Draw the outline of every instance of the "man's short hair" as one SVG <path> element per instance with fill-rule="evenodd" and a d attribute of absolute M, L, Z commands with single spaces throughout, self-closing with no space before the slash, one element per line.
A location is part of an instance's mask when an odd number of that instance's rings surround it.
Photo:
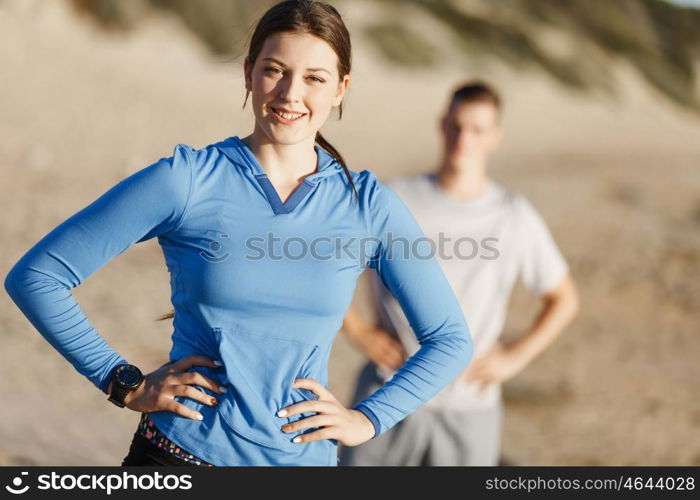
<path fill-rule="evenodd" d="M 475 102 L 485 102 L 493 104 L 500 116 L 502 107 L 501 98 L 497 90 L 490 85 L 482 81 L 474 80 L 462 84 L 453 92 L 449 106 L 450 108 L 457 104 Z"/>

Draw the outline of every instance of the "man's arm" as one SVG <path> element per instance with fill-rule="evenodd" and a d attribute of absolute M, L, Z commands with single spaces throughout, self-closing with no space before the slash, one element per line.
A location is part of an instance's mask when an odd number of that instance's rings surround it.
<path fill-rule="evenodd" d="M 375 326 L 365 320 L 357 307 L 352 302 L 343 321 L 343 331 L 351 340 L 372 362 L 385 369 L 397 370 L 407 360 L 407 354 L 401 343 L 383 329 Z"/>
<path fill-rule="evenodd" d="M 542 296 L 543 305 L 541 311 L 529 329 L 519 338 L 509 346 L 505 347 L 499 343 L 490 351 L 473 362 L 463 374 L 466 380 L 477 380 L 481 382 L 481 391 L 490 383 L 499 382 L 504 382 L 512 378 L 527 366 L 547 348 L 573 320 L 579 311 L 579 302 L 577 290 L 571 276 L 568 272 L 560 283 Z"/>
<path fill-rule="evenodd" d="M 480 359 L 476 359 L 463 375 L 468 380 L 472 378 L 482 381 L 481 389 L 492 382 L 503 382 L 513 377 L 545 350 L 574 318 L 578 312 L 579 306 L 578 295 L 567 264 L 544 220 L 532 204 L 524 196 L 517 196 L 514 207 L 518 215 L 517 226 L 520 230 L 518 234 L 518 249 L 520 253 L 520 275 L 526 288 L 532 291 L 542 298 L 543 304 L 539 314 L 530 327 L 521 337 L 507 347 L 498 343 Z"/>
<path fill-rule="evenodd" d="M 523 361 L 525 366 L 531 362 L 553 343 L 553 342 L 572 321 L 579 311 L 579 300 L 577 291 L 571 275 L 567 274 L 558 286 L 542 296 L 543 305 L 540 313 L 526 333 L 508 347 Z"/>

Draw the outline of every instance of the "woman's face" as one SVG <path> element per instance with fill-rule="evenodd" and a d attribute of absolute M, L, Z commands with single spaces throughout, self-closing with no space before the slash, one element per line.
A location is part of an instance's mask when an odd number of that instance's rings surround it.
<path fill-rule="evenodd" d="M 253 109 L 257 129 L 263 132 L 271 142 L 289 145 L 315 139 L 316 133 L 326 121 L 332 108 L 339 105 L 349 84 L 349 76 L 340 79 L 338 71 L 338 57 L 329 44 L 313 35 L 282 32 L 271 35 L 266 39 L 256 61 L 252 67 L 246 59 L 245 68 L 246 89 L 251 92 Z"/>

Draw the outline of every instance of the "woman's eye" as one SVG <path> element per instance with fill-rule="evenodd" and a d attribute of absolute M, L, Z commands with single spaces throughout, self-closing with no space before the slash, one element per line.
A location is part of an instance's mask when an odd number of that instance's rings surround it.
<path fill-rule="evenodd" d="M 270 73 L 277 74 L 282 72 L 279 68 L 271 67 L 267 67 L 266 69 L 265 67 L 265 72 Z"/>
<path fill-rule="evenodd" d="M 313 76 L 308 77 L 313 81 L 321 83 L 325 83 L 325 80 L 319 77 Z"/>

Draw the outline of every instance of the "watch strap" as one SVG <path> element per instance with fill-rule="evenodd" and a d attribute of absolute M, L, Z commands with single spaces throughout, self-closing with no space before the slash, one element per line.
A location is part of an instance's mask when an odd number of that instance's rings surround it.
<path fill-rule="evenodd" d="M 120 386 L 114 382 L 112 382 L 112 389 L 110 395 L 111 396 L 107 399 L 118 406 L 123 408 L 125 405 L 125 400 L 126 395 L 131 391 Z"/>
<path fill-rule="evenodd" d="M 128 393 L 137 389 L 143 382 L 145 377 L 142 375 L 138 385 L 132 388 L 126 388 L 117 382 L 116 371 L 123 365 L 119 363 L 113 370 L 111 376 L 111 391 L 108 400 L 121 408 L 125 407 L 125 398 Z"/>

